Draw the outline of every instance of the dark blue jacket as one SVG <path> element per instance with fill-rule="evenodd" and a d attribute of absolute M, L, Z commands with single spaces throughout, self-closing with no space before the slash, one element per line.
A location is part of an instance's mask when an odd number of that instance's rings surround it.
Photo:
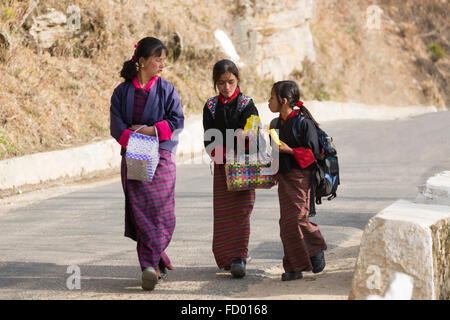
<path fill-rule="evenodd" d="M 178 142 L 178 136 L 184 126 L 184 117 L 181 102 L 178 93 L 173 84 L 160 77 L 150 91 L 142 117 L 142 124 L 151 126 L 160 121 L 166 120 L 173 134 L 171 140 L 160 141 L 160 148 L 176 153 L 176 149 Z M 125 130 L 129 128 L 132 124 L 132 120 L 134 99 L 135 88 L 132 81 L 125 81 L 116 87 L 111 98 L 110 115 L 110 133 L 118 142 Z"/>

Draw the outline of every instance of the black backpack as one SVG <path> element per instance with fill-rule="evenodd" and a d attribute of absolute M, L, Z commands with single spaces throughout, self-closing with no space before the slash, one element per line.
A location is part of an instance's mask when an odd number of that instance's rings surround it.
<path fill-rule="evenodd" d="M 317 130 L 319 141 L 319 145 L 321 149 L 321 157 L 316 160 L 317 166 L 317 170 L 315 170 L 315 203 L 318 205 L 322 203 L 321 197 L 326 197 L 329 201 L 335 198 L 338 186 L 340 185 L 339 168 L 337 152 L 332 143 L 333 138 L 327 135 L 325 131 L 318 129 Z"/>
<path fill-rule="evenodd" d="M 317 168 L 313 172 L 313 178 L 312 189 L 314 196 L 312 196 L 315 200 L 315 204 L 322 205 L 322 197 L 326 197 L 329 201 L 335 198 L 338 186 L 340 184 L 337 152 L 332 143 L 333 139 L 324 131 L 316 127 L 319 142 L 319 146 L 321 154 L 318 160 L 316 159 Z M 315 211 L 312 203 L 310 216 L 315 216 Z M 302 122 L 305 116 L 301 116 L 298 121 Z"/>

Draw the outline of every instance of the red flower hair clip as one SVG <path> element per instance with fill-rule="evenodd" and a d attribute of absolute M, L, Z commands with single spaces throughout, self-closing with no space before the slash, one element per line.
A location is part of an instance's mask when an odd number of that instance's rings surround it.
<path fill-rule="evenodd" d="M 135 63 L 136 61 L 134 54 L 131 59 L 131 61 Z M 135 50 L 136 51 L 138 47 L 138 43 L 137 42 L 134 46 Z"/>
<path fill-rule="evenodd" d="M 304 103 L 303 102 L 299 100 L 296 104 L 296 106 L 300 108 Z"/>

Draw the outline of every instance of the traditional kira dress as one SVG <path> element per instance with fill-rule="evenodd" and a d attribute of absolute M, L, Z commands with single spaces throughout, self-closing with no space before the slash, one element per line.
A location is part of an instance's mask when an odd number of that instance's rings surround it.
<path fill-rule="evenodd" d="M 280 234 L 284 250 L 283 265 L 285 272 L 294 272 L 309 271 L 313 269 L 310 258 L 327 248 L 325 241 L 317 225 L 309 221 L 311 194 L 312 170 L 315 165 L 314 158 L 318 158 L 320 153 L 318 143 L 317 133 L 313 122 L 309 119 L 305 119 L 299 123 L 300 112 L 297 108 L 285 119 L 279 118 L 272 121 L 270 128 L 279 129 L 279 139 L 293 149 L 294 156 L 284 153 L 280 153 L 280 160 L 278 179 L 278 190 L 280 209 Z M 295 133 L 292 126 L 296 126 Z"/>
<path fill-rule="evenodd" d="M 122 184 L 125 197 L 125 236 L 137 241 L 137 251 L 140 264 L 142 270 L 149 267 L 155 268 L 169 266 L 171 263 L 165 251 L 171 240 L 175 226 L 175 185 L 176 175 L 175 156 L 177 143 L 177 139 L 172 139 L 172 135 L 179 133 L 173 131 L 183 129 L 184 119 L 181 103 L 177 91 L 171 83 L 161 78 L 156 77 L 150 80 L 145 89 L 141 87 L 136 77 L 131 81 L 124 82 L 117 87 L 112 95 L 110 112 L 111 118 L 111 134 L 122 146 L 122 159 L 121 172 Z M 157 127 L 160 146 L 160 160 L 152 181 L 148 182 L 127 179 L 127 169 L 124 155 L 130 133 L 129 127 L 135 124 L 143 124 Z"/>
<path fill-rule="evenodd" d="M 251 98 L 243 110 L 238 109 L 238 103 L 242 94 L 238 88 L 232 96 L 226 101 L 220 94 L 217 98 L 217 104 L 213 115 L 208 107 L 208 102 L 205 104 L 203 112 L 203 124 L 205 132 L 210 129 L 219 129 L 223 138 L 223 145 L 217 145 L 210 155 L 214 161 L 213 198 L 213 212 L 214 216 L 213 239 L 212 249 L 217 264 L 219 268 L 229 267 L 234 260 L 239 259 L 246 261 L 248 254 L 248 247 L 250 232 L 250 215 L 253 209 L 255 198 L 255 190 L 235 191 L 228 191 L 227 188 L 224 163 L 225 157 L 225 149 L 232 147 L 226 145 L 226 129 L 243 129 L 248 118 L 252 115 L 258 115 L 258 112 Z M 216 158 L 216 148 L 223 149 L 223 156 L 220 160 Z M 205 148 L 215 141 L 208 141 L 204 141 Z"/>

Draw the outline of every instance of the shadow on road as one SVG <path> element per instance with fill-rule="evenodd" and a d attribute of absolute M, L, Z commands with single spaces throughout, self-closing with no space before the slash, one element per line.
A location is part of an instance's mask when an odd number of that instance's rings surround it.
<path fill-rule="evenodd" d="M 268 299 L 347 299 L 353 275 L 353 268 L 358 250 L 360 245 L 351 245 L 346 247 L 330 246 L 325 253 L 326 261 L 326 266 L 323 272 L 316 274 L 309 272 L 303 272 L 303 279 L 286 282 L 280 279 L 283 270 L 281 266 L 275 267 L 267 271 L 262 282 L 250 286 L 248 291 L 237 293 L 233 298 Z"/>
<path fill-rule="evenodd" d="M 281 240 L 279 241 L 267 241 L 260 243 L 256 247 L 249 249 L 249 253 L 253 259 L 257 259 L 272 260 L 276 261 L 276 263 L 281 264 L 283 257 L 283 248 Z M 334 249 L 338 245 L 327 243 L 328 250 Z"/>
<path fill-rule="evenodd" d="M 70 290 L 67 286 L 67 282 L 73 285 L 72 273 L 67 273 L 68 266 L 64 266 L 50 263 L 18 262 L 0 262 L 0 290 L 10 289 L 23 292 L 32 291 L 61 292 L 56 295 L 64 297 L 61 291 L 86 293 L 123 294 L 150 294 L 141 290 L 141 274 L 139 266 L 103 266 L 79 265 L 81 277 L 80 284 L 80 290 Z M 169 280 L 160 282 L 155 291 L 149 293 L 157 299 L 159 294 L 178 296 L 189 299 L 189 295 L 197 296 L 197 295 L 217 297 L 229 296 L 247 291 L 249 286 L 261 283 L 264 277 L 264 270 L 248 268 L 247 276 L 243 279 L 233 279 L 228 271 L 220 270 L 216 267 L 181 267 L 169 272 Z M 24 296 L 17 292 L 17 296 L 9 294 L 7 299 L 15 299 Z M 33 299 L 45 299 L 48 297 L 34 294 Z"/>

